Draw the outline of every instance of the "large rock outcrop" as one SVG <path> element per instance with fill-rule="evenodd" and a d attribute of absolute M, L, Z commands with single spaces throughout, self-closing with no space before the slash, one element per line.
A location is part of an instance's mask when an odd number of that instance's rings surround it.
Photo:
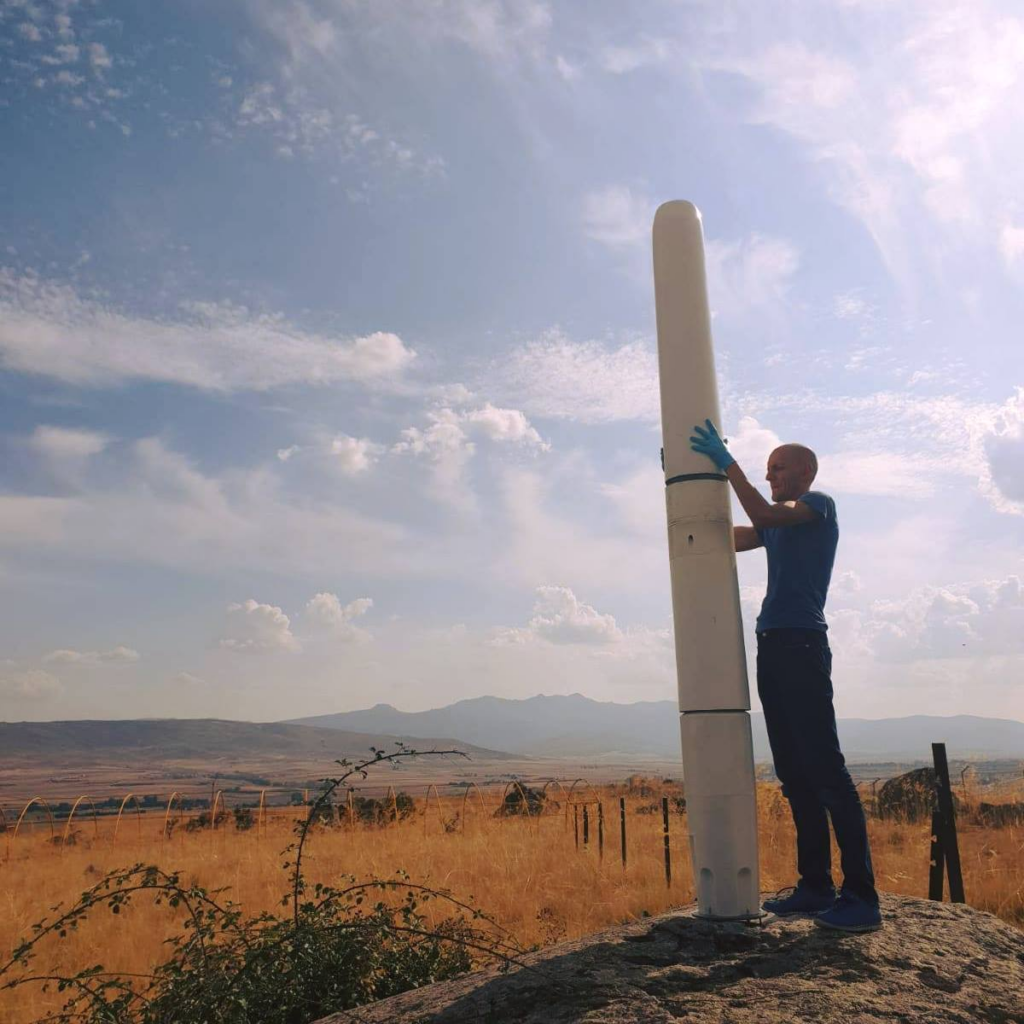
<path fill-rule="evenodd" d="M 508 973 L 482 972 L 407 993 L 352 1011 L 325 1018 L 320 1024 L 611 1024 L 823 1022 L 846 1024 L 905 1021 L 923 1024 L 1024 1024 L 1024 933 L 987 914 L 970 908 L 906 897 L 884 896 L 885 929 L 865 935 L 844 935 L 818 928 L 808 919 L 770 919 L 764 926 L 712 925 L 693 918 L 693 907 L 545 949 L 524 959 L 524 965 Z"/>

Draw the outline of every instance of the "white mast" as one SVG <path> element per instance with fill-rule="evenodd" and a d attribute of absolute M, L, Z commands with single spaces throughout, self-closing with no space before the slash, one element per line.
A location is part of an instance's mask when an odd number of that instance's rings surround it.
<path fill-rule="evenodd" d="M 708 417 L 721 429 L 705 272 L 701 213 L 689 202 L 674 200 L 657 209 L 653 227 L 653 250 L 670 567 L 686 802 L 699 915 L 715 919 L 750 919 L 760 915 L 755 783 L 749 710 L 750 706 L 728 482 L 707 457 L 691 450 L 688 438 Z"/>

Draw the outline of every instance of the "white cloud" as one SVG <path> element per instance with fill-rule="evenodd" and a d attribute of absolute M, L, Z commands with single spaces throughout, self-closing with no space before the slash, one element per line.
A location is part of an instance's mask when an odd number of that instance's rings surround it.
<path fill-rule="evenodd" d="M 537 639 L 557 644 L 584 644 L 605 645 L 619 642 L 624 637 L 613 616 L 597 612 L 592 606 L 582 603 L 569 587 L 544 585 L 537 587 L 532 617 L 525 628 L 502 629 L 495 634 L 495 642 L 502 644 L 531 642 Z"/>
<path fill-rule="evenodd" d="M 428 425 L 424 430 L 413 426 L 401 431 L 402 439 L 391 448 L 393 452 L 399 454 L 406 453 L 426 458 L 432 465 L 432 489 L 436 498 L 467 514 L 474 514 L 477 509 L 476 498 L 464 481 L 464 470 L 475 449 L 475 445 L 466 435 L 460 414 L 448 408 L 427 412 Z"/>
<path fill-rule="evenodd" d="M 855 570 L 844 570 L 835 574 L 831 581 L 829 588 L 829 598 L 843 598 L 860 593 L 863 589 L 863 582 L 861 577 Z"/>
<path fill-rule="evenodd" d="M 1006 264 L 1012 267 L 1024 256 L 1024 227 L 1008 223 L 1002 226 L 999 236 L 999 247 Z"/>
<path fill-rule="evenodd" d="M 463 420 L 477 429 L 492 441 L 517 443 L 527 446 L 534 446 L 543 451 L 550 451 L 550 444 L 544 441 L 522 412 L 516 409 L 498 408 L 488 403 L 481 408 L 466 412 L 463 416 Z"/>
<path fill-rule="evenodd" d="M 405 453 L 425 458 L 432 464 L 433 490 L 437 498 L 471 515 L 477 512 L 477 499 L 465 480 L 465 469 L 476 450 L 476 444 L 469 435 L 475 432 L 496 443 L 512 444 L 545 452 L 550 448 L 520 410 L 499 408 L 488 403 L 481 408 L 459 411 L 446 407 L 428 411 L 426 428 L 412 427 L 402 429 L 400 441 L 393 445 L 392 452 L 399 454 Z"/>
<path fill-rule="evenodd" d="M 227 606 L 229 636 L 220 640 L 220 647 L 233 651 L 252 653 L 262 653 L 282 651 L 299 651 L 300 644 L 292 633 L 290 619 L 279 607 L 257 602 L 251 598 L 242 603 L 233 603 Z"/>
<path fill-rule="evenodd" d="M 74 63 L 78 61 L 80 54 L 80 50 L 77 45 L 69 43 L 56 45 L 52 54 L 49 54 L 42 57 L 42 61 L 47 64 L 63 64 Z"/>
<path fill-rule="evenodd" d="M 610 348 L 595 341 L 575 342 L 553 328 L 537 339 L 517 348 L 492 370 L 491 386 L 499 388 L 503 395 L 531 415 L 548 418 L 568 419 L 590 424 L 630 420 L 658 421 L 660 414 L 657 359 L 653 344 L 639 340 L 629 341 Z"/>
<path fill-rule="evenodd" d="M 0 494 L 0 548 L 80 559 L 164 565 L 208 575 L 258 567 L 276 572 L 321 574 L 371 571 L 376 574 L 418 572 L 436 556 L 423 545 L 410 552 L 411 535 L 405 527 L 379 514 L 367 515 L 340 503 L 333 494 L 319 500 L 306 492 L 288 493 L 276 471 L 278 460 L 246 470 L 226 469 L 219 475 L 208 475 L 156 438 L 147 438 L 115 450 L 103 476 L 71 483 L 74 489 L 68 497 Z"/>
<path fill-rule="evenodd" d="M 172 683 L 178 685 L 193 687 L 205 685 L 204 679 L 199 676 L 189 672 L 182 671 L 175 674 L 172 678 Z"/>
<path fill-rule="evenodd" d="M 39 42 L 43 38 L 41 30 L 36 25 L 29 21 L 18 24 L 18 30 L 22 37 L 28 41 L 33 42 Z"/>
<path fill-rule="evenodd" d="M 339 435 L 331 440 L 330 450 L 336 461 L 336 465 L 347 475 L 354 476 L 366 472 L 371 466 L 375 460 L 375 453 L 379 450 L 379 446 L 365 438 L 359 439 L 345 435 Z"/>
<path fill-rule="evenodd" d="M 873 602 L 862 627 L 876 657 L 882 660 L 902 661 L 923 658 L 960 658 L 1024 653 L 1024 586 L 1016 575 L 1011 575 L 1003 579 L 954 584 L 944 587 L 927 586 L 915 589 L 903 599 Z"/>
<path fill-rule="evenodd" d="M 998 511 L 1016 515 L 1024 515 L 1024 388 L 1018 387 L 1013 396 L 997 409 L 982 439 L 985 462 L 981 475 L 980 488 Z"/>
<path fill-rule="evenodd" d="M 585 233 L 590 238 L 614 249 L 631 248 L 649 243 L 655 208 L 654 201 L 624 185 L 612 185 L 585 194 L 583 201 L 583 217 Z"/>
<path fill-rule="evenodd" d="M 571 62 L 561 54 L 557 54 L 554 59 L 555 69 L 559 76 L 566 82 L 572 82 L 579 78 L 581 74 L 580 68 Z"/>
<path fill-rule="evenodd" d="M 365 642 L 370 639 L 370 634 L 365 630 L 355 625 L 353 620 L 363 615 L 373 607 L 373 600 L 369 598 L 358 598 L 343 606 L 335 593 L 321 592 L 310 599 L 305 608 L 303 621 L 315 627 L 328 632 L 334 637 L 349 642 Z"/>
<path fill-rule="evenodd" d="M 867 304 L 863 298 L 854 292 L 847 292 L 834 297 L 833 312 L 838 319 L 852 319 L 861 316 L 867 309 Z"/>
<path fill-rule="evenodd" d="M 229 304 L 194 303 L 184 306 L 182 319 L 172 321 L 134 317 L 78 295 L 72 288 L 0 269 L 0 359 L 8 370 L 49 376 L 74 384 L 95 386 L 137 380 L 164 381 L 213 391 L 264 390 L 291 384 L 325 385 L 346 381 L 369 383 L 396 379 L 416 356 L 395 334 L 378 332 L 351 340 L 302 331 L 277 314 L 260 314 Z"/>
<path fill-rule="evenodd" d="M 893 274 L 905 284 L 922 262 L 907 240 L 928 234 L 920 215 L 938 234 L 954 232 L 961 245 L 967 237 L 981 245 L 992 245 L 991 224 L 1015 197 L 1019 147 L 1014 143 L 1024 50 L 1024 24 L 992 3 L 963 4 L 950 0 L 894 6 L 883 21 L 859 5 L 848 5 L 839 20 L 818 23 L 808 18 L 800 41 L 779 43 L 758 31 L 722 33 L 707 49 L 706 67 L 741 74 L 758 87 L 759 95 L 748 119 L 775 127 L 801 141 L 825 172 L 825 185 L 833 199 L 861 221 Z M 923 265 L 934 265 L 946 255 L 936 247 Z M 858 43 L 838 53 L 837 41 L 846 38 Z"/>
<path fill-rule="evenodd" d="M 761 425 L 753 416 L 742 416 L 739 421 L 736 431 L 732 432 L 718 425 L 720 431 L 727 440 L 729 451 L 739 463 L 750 480 L 756 482 L 762 479 L 767 467 L 768 457 L 782 443 L 778 435 L 772 430 Z"/>
<path fill-rule="evenodd" d="M 640 68 L 660 64 L 669 58 L 673 52 L 673 47 L 669 40 L 656 37 L 645 37 L 632 44 L 607 46 L 602 49 L 599 56 L 599 63 L 603 70 L 616 75 L 628 73 Z"/>
<path fill-rule="evenodd" d="M 58 696 L 62 693 L 63 688 L 59 680 L 48 672 L 37 669 L 21 670 L 0 668 L 0 694 L 8 699 L 28 701 L 44 700 Z"/>
<path fill-rule="evenodd" d="M 839 493 L 919 499 L 931 497 L 936 491 L 937 479 L 946 467 L 933 458 L 917 463 L 898 453 L 882 452 L 841 451 L 819 455 L 819 474 L 814 483 L 816 489 Z"/>
<path fill-rule="evenodd" d="M 308 157 L 318 153 L 329 153 L 342 163 L 358 156 L 372 165 L 431 177 L 444 173 L 444 161 L 438 155 L 424 155 L 409 145 L 367 124 L 363 118 L 352 112 L 338 112 L 315 101 L 306 89 L 294 84 L 282 89 L 267 80 L 250 85 L 243 95 L 234 116 L 234 128 L 242 133 L 259 132 L 270 140 L 279 156 L 291 158 L 298 154 Z"/>
<path fill-rule="evenodd" d="M 106 48 L 102 43 L 96 42 L 89 43 L 89 61 L 94 70 L 106 69 L 112 67 L 112 60 Z"/>
<path fill-rule="evenodd" d="M 710 238 L 705 245 L 709 298 L 713 313 L 734 318 L 755 312 L 761 319 L 769 308 L 781 315 L 783 303 L 799 265 L 799 253 L 796 246 L 787 239 L 753 234 L 741 241 L 727 242 Z"/>
<path fill-rule="evenodd" d="M 140 660 L 140 655 L 135 649 L 120 645 L 109 650 L 103 651 L 80 651 L 72 649 L 57 649 L 46 654 L 41 660 L 45 663 L 82 664 L 91 665 L 105 663 L 132 663 Z"/>
<path fill-rule="evenodd" d="M 637 532 L 606 528 L 604 520 L 609 506 L 599 500 L 604 488 L 587 473 L 575 472 L 561 482 L 572 485 L 574 499 L 566 506 L 552 493 L 551 476 L 512 466 L 502 473 L 500 517 L 502 543 L 494 553 L 493 574 L 498 583 L 535 587 L 539 581 L 553 579 L 571 580 L 591 593 L 607 593 L 612 581 L 607 568 L 615 565 L 613 593 L 650 595 L 651 580 L 660 578 L 665 568 L 663 482 L 655 480 L 655 488 L 650 494 L 660 506 L 653 532 L 644 532 L 640 510 L 635 517 Z M 580 505 L 582 495 L 590 497 L 594 506 Z M 564 463 L 559 467 L 564 473 L 572 468 Z M 619 506 L 620 515 L 630 515 Z M 656 465 L 656 453 L 651 462 Z"/>
<path fill-rule="evenodd" d="M 109 436 L 99 432 L 45 425 L 38 425 L 28 441 L 33 450 L 44 456 L 60 460 L 67 459 L 83 459 L 102 452 L 110 441 Z"/>
<path fill-rule="evenodd" d="M 286 462 L 291 459 L 294 454 L 300 450 L 299 445 L 291 445 L 291 446 L 277 450 L 276 456 L 279 461 Z"/>

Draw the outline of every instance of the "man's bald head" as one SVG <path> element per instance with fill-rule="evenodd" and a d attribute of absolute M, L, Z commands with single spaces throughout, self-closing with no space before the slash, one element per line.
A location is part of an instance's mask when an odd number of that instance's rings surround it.
<path fill-rule="evenodd" d="M 807 475 L 807 484 L 813 481 L 818 471 L 818 462 L 815 452 L 810 448 L 798 443 L 787 443 L 776 449 L 771 455 L 782 454 L 786 456 L 787 461 L 801 467 Z"/>

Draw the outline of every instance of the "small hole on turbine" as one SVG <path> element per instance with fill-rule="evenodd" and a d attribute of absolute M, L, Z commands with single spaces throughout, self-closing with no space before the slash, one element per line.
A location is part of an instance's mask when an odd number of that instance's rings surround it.
<path fill-rule="evenodd" d="M 693 535 L 688 535 L 688 542 L 691 546 L 693 543 L 694 539 Z"/>

